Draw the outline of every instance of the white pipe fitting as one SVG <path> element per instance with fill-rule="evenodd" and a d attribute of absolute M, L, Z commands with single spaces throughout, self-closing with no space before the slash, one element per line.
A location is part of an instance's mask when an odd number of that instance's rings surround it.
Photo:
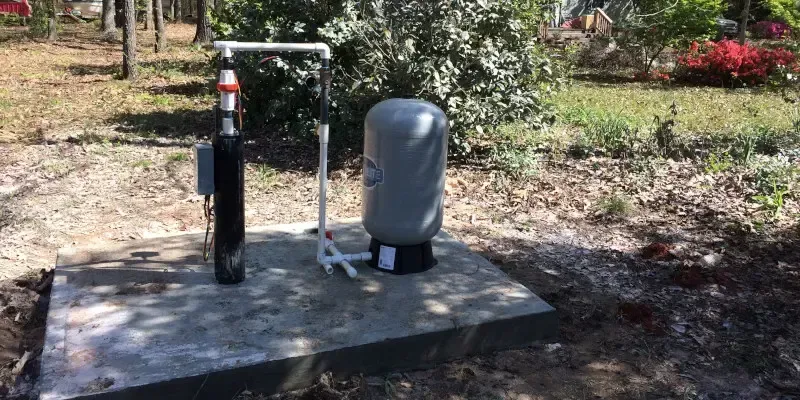
<path fill-rule="evenodd" d="M 325 249 L 334 255 L 328 256 L 323 253 L 318 255 L 318 262 L 321 264 L 336 264 L 345 261 L 349 262 L 360 261 L 368 261 L 372 260 L 372 253 L 367 252 L 348 254 L 343 254 L 336 249 L 334 242 L 328 239 L 325 239 Z M 332 248 L 336 250 L 339 254 L 333 253 Z"/>
<path fill-rule="evenodd" d="M 332 254 L 334 258 L 338 260 L 331 263 L 331 264 L 335 263 L 340 265 L 351 279 L 357 277 L 357 272 L 348 261 L 344 259 L 345 255 L 340 252 L 335 246 L 333 241 L 327 239 L 326 245 L 326 249 Z"/>
<path fill-rule="evenodd" d="M 331 264 L 322 264 L 322 266 L 326 273 L 329 275 L 333 274 L 334 270 Z"/>

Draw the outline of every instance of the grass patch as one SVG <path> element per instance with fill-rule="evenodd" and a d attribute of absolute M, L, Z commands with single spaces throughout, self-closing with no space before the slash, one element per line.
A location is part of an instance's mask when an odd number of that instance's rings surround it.
<path fill-rule="evenodd" d="M 152 161 L 148 159 L 143 159 L 135 162 L 130 165 L 135 168 L 139 168 L 146 169 L 150 168 L 154 165 L 153 161 Z"/>
<path fill-rule="evenodd" d="M 139 93 L 134 96 L 135 101 L 141 103 L 145 105 L 150 105 L 160 107 L 169 107 L 174 105 L 175 101 L 174 99 L 167 95 L 155 95 L 148 93 Z"/>
<path fill-rule="evenodd" d="M 168 155 L 167 156 L 167 160 L 173 162 L 182 162 L 187 161 L 189 160 L 189 156 L 187 153 L 183 152 L 175 152 Z"/>
<path fill-rule="evenodd" d="M 730 155 L 726 153 L 719 154 L 715 153 L 711 153 L 705 161 L 705 172 L 711 174 L 715 174 L 724 172 L 730 170 L 734 164 Z"/>
<path fill-rule="evenodd" d="M 765 127 L 778 131 L 785 131 L 791 129 L 792 125 L 793 106 L 784 102 L 779 95 L 768 91 L 752 89 L 746 90 L 737 90 L 703 87 L 675 87 L 638 83 L 617 84 L 577 83 L 557 94 L 554 100 L 562 122 L 583 127 L 587 121 L 599 115 L 612 114 L 638 128 L 648 128 L 652 123 L 654 116 L 662 116 L 674 100 L 680 112 L 675 117 L 677 133 L 708 134 L 730 134 L 758 127 Z"/>
<path fill-rule="evenodd" d="M 279 172 L 275 169 L 267 165 L 262 164 L 255 167 L 255 180 L 258 186 L 263 189 L 270 188 L 278 184 L 279 176 Z"/>
<path fill-rule="evenodd" d="M 629 215 L 633 210 L 633 206 L 630 200 L 626 196 L 616 193 L 602 197 L 597 204 L 599 216 L 600 215 L 612 217 L 623 217 Z"/>

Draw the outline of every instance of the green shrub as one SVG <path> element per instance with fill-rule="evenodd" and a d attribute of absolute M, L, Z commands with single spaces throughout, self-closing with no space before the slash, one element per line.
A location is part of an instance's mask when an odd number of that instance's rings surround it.
<path fill-rule="evenodd" d="M 326 42 L 332 47 L 334 76 L 331 97 L 332 147 L 356 148 L 360 144 L 363 119 L 369 108 L 381 100 L 394 97 L 419 98 L 433 102 L 445 111 L 451 123 L 451 153 L 464 156 L 472 151 L 468 138 L 470 132 L 489 130 L 508 122 L 524 121 L 536 129 L 546 125 L 553 119 L 545 96 L 559 84 L 553 63 L 522 25 L 520 11 L 512 0 L 418 0 L 359 2 L 352 0 L 327 0 L 309 8 L 306 0 L 229 0 L 213 24 L 220 39 L 257 41 Z M 309 56 L 282 54 L 279 60 L 257 66 L 260 55 L 239 54 L 238 73 L 248 100 L 248 115 L 264 121 L 278 123 L 297 137 L 310 137 L 318 110 L 316 99 L 319 87 L 314 80 L 319 63 Z"/>

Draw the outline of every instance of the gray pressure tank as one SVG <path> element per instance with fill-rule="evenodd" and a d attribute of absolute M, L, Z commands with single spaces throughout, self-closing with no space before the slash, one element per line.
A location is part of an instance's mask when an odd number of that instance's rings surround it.
<path fill-rule="evenodd" d="M 438 233 L 442 225 L 449 124 L 443 111 L 433 104 L 425 101 L 408 99 L 390 99 L 377 104 L 368 112 L 365 123 L 362 220 L 364 228 L 373 237 L 369 248 L 373 255 L 372 266 L 395 274 L 420 272 L 430 268 L 437 262 L 433 259 L 430 240 Z"/>

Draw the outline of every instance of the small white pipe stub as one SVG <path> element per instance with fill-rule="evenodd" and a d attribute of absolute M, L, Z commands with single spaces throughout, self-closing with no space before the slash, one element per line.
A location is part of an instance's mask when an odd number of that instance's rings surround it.
<path fill-rule="evenodd" d="M 329 275 L 333 274 L 334 270 L 331 264 L 322 264 L 322 266 L 326 273 Z"/>

